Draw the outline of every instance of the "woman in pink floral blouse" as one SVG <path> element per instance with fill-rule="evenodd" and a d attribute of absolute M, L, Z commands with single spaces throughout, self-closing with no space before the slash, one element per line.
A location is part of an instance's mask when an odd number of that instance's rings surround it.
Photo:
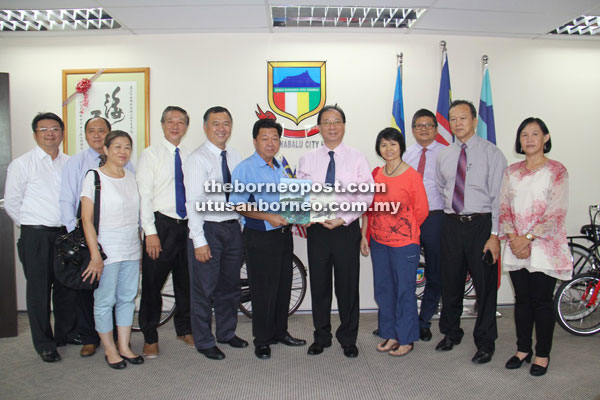
<path fill-rule="evenodd" d="M 534 324 L 536 329 L 536 355 L 530 370 L 531 375 L 540 376 L 545 374 L 549 364 L 554 326 L 553 309 L 553 294 L 557 279 L 566 280 L 571 279 L 572 263 L 567 243 L 565 223 L 568 203 L 568 176 L 566 168 L 559 162 L 549 159 L 544 155 L 552 149 L 548 128 L 542 120 L 530 117 L 524 120 L 518 128 L 515 149 L 518 154 L 525 154 L 526 160 L 511 165 L 505 170 L 500 197 L 500 221 L 501 239 L 507 239 L 502 257 L 504 270 L 509 271 L 515 294 L 515 319 L 517 339 L 517 353 L 506 362 L 506 369 L 520 368 L 524 361 L 531 362 L 532 354 L 532 335 Z"/>

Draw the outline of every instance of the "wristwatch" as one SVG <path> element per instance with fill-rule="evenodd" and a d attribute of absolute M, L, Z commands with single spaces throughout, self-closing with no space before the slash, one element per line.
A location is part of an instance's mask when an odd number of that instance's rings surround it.
<path fill-rule="evenodd" d="M 530 241 L 533 241 L 534 239 L 534 237 L 532 233 L 527 233 L 525 236 L 526 239 Z"/>

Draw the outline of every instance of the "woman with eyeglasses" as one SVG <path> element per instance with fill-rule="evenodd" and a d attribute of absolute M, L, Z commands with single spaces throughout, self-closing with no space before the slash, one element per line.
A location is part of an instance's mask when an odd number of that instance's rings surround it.
<path fill-rule="evenodd" d="M 125 132 L 116 130 L 109 133 L 105 139 L 104 151 L 106 159 L 105 164 L 96 170 L 99 174 L 101 186 L 99 227 L 97 232 L 94 226 L 94 173 L 88 173 L 83 183 L 81 196 L 82 220 L 87 245 L 90 250 L 91 260 L 88 267 L 83 274 L 83 279 L 92 281 L 99 280 L 99 285 L 94 294 L 94 313 L 95 325 L 105 350 L 105 360 L 112 369 L 122 369 L 127 366 L 126 361 L 131 364 L 143 364 L 143 356 L 133 353 L 129 345 L 135 305 L 134 300 L 138 290 L 139 274 L 139 262 L 141 258 L 141 249 L 139 227 L 139 197 L 134 174 L 124 168 L 130 158 L 132 151 L 132 138 Z M 118 345 L 113 340 L 113 306 L 115 310 L 115 316 L 118 335 Z M 103 262 L 98 247 L 99 242 L 107 257 Z"/>
<path fill-rule="evenodd" d="M 546 373 L 549 365 L 554 326 L 553 305 L 553 294 L 557 279 L 570 280 L 573 266 L 567 242 L 565 222 L 568 205 L 568 172 L 560 162 L 545 157 L 551 148 L 551 140 L 548 128 L 541 119 L 531 117 L 524 120 L 518 128 L 515 143 L 515 152 L 525 155 L 525 160 L 511 165 L 505 170 L 500 196 L 500 223 L 501 239 L 506 239 L 502 259 L 505 271 L 509 271 L 515 294 L 515 320 L 517 340 L 517 353 L 506 362 L 506 369 L 516 369 L 532 361 L 532 333 L 535 325 L 536 338 L 535 356 L 529 372 L 534 376 L 540 376 Z"/>
<path fill-rule="evenodd" d="M 419 339 L 420 333 L 416 298 L 415 294 L 417 269 L 420 256 L 420 226 L 427 217 L 429 210 L 427 197 L 421 175 L 402 160 L 402 156 L 406 148 L 403 136 L 395 128 L 386 128 L 377 135 L 375 151 L 385 162 L 384 166 L 375 168 L 373 174 L 375 183 L 384 183 L 387 190 L 383 193 L 375 193 L 372 207 L 363 217 L 361 247 L 361 253 L 366 257 L 370 252 L 373 266 L 375 299 L 379 307 L 378 320 L 378 335 L 386 340 L 377 346 L 377 351 L 397 357 L 405 356 L 414 349 L 413 343 Z"/>

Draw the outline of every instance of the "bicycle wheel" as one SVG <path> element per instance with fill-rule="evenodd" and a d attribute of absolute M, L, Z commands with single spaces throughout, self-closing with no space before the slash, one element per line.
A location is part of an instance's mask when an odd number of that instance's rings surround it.
<path fill-rule="evenodd" d="M 588 272 L 592 270 L 594 265 L 598 265 L 597 259 L 593 253 L 589 251 L 586 247 L 576 243 L 569 243 L 568 245 L 572 256 L 573 266 L 573 274 L 575 275 L 584 273 Z"/>
<path fill-rule="evenodd" d="M 582 336 L 594 335 L 600 331 L 600 313 L 599 308 L 600 298 L 597 297 L 593 304 L 589 304 L 592 297 L 600 288 L 600 279 L 598 273 L 587 273 L 577 275 L 570 281 L 564 282 L 559 288 L 554 299 L 554 307 L 555 319 L 562 328 L 573 335 Z"/>
<path fill-rule="evenodd" d="M 292 274 L 292 284 L 289 308 L 288 315 L 291 315 L 297 311 L 305 297 L 307 286 L 307 274 L 305 266 L 299 258 L 295 255 L 293 255 Z M 250 318 L 252 318 L 252 309 L 250 289 L 245 260 L 243 260 L 240 272 L 241 284 L 241 296 L 239 310 L 245 315 Z"/>
<path fill-rule="evenodd" d="M 476 294 L 474 291 L 474 286 L 473 281 L 471 276 L 468 272 L 465 280 L 464 297 L 464 298 L 469 299 L 474 299 L 476 298 Z"/>
<path fill-rule="evenodd" d="M 173 316 L 175 312 L 175 299 L 172 279 L 172 275 L 170 272 L 161 291 L 162 303 L 162 308 L 161 315 L 159 320 L 158 327 L 162 326 L 168 322 Z M 132 328 L 132 332 L 140 332 L 141 330 L 139 326 L 139 309 L 141 297 L 141 278 L 140 280 L 138 289 L 138 293 L 135 300 L 135 310 Z"/>
<path fill-rule="evenodd" d="M 418 300 L 422 300 L 424 292 L 426 280 L 425 273 L 426 264 L 425 261 L 424 250 L 421 246 L 420 253 L 420 257 L 419 264 L 417 269 L 416 284 L 416 296 Z"/>

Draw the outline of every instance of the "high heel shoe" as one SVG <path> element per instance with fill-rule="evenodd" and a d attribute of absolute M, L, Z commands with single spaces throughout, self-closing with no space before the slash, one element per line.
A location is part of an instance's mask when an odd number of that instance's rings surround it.
<path fill-rule="evenodd" d="M 533 376 L 541 376 L 545 375 L 549 366 L 550 361 L 550 357 L 548 355 L 548 364 L 544 367 L 534 363 L 531 366 L 530 370 L 530 374 Z"/>
<path fill-rule="evenodd" d="M 513 356 L 506 362 L 505 367 L 507 369 L 517 369 L 521 367 L 523 363 L 524 362 L 531 363 L 532 355 L 533 357 L 533 352 L 529 352 L 525 358 L 524 359 L 520 359 L 519 357 L 515 355 Z"/>

